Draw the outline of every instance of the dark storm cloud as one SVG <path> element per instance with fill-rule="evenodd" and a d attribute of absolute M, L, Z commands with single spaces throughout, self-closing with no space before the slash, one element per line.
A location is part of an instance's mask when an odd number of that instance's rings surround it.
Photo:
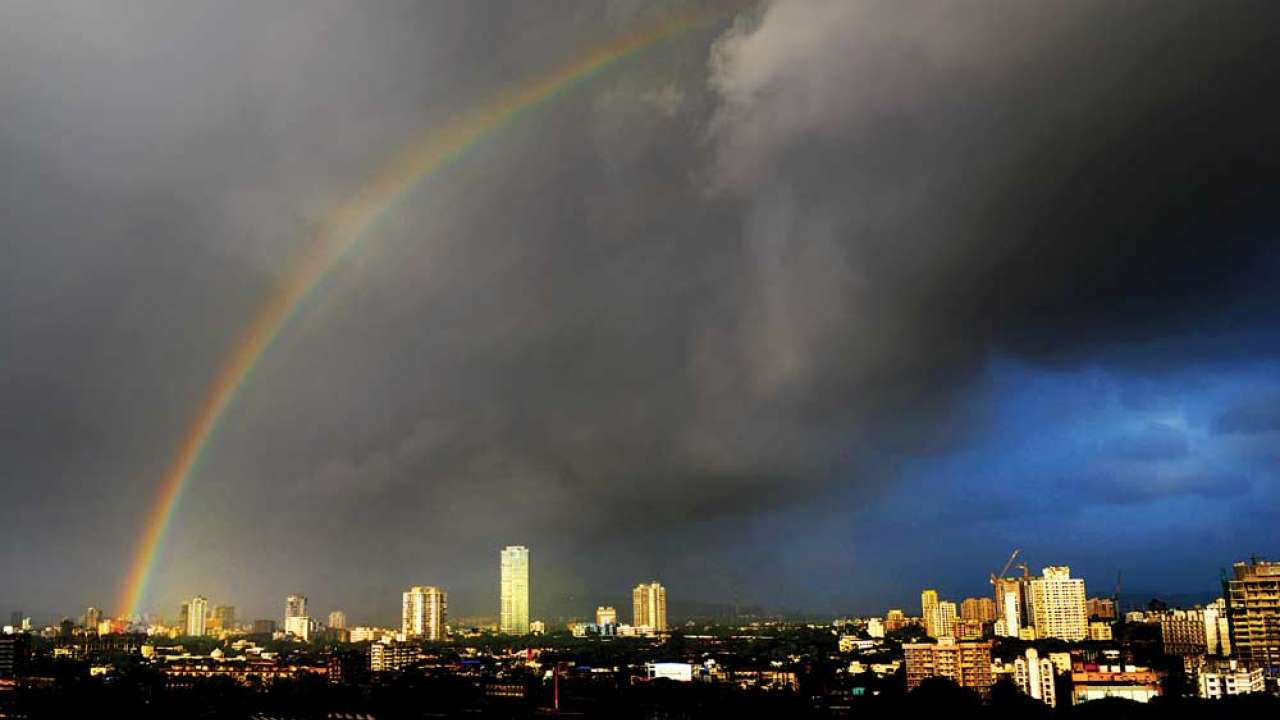
<path fill-rule="evenodd" d="M 1172 460 L 1188 455 L 1188 440 L 1181 430 L 1162 423 L 1151 423 L 1139 431 L 1129 433 L 1112 438 L 1104 442 L 1101 453 L 1105 457 L 1133 461 L 1149 461 Z"/>
<path fill-rule="evenodd" d="M 920 3 L 828 1 L 767 3 L 722 26 L 664 43 L 515 124 L 392 208 L 265 356 L 212 447 L 174 534 L 163 598 L 267 571 L 282 585 L 333 587 L 338 600 L 373 614 L 401 584 L 446 583 L 474 613 L 490 607 L 495 547 L 524 540 L 542 551 L 547 592 L 590 608 L 578 588 L 623 588 L 638 575 L 677 574 L 687 583 L 710 564 L 730 580 L 777 537 L 743 530 L 751 516 L 855 482 L 873 496 L 905 456 L 952 448 L 983 415 L 967 400 L 992 352 L 1063 365 L 1106 351 L 1136 366 L 1173 362 L 1157 341 L 1173 334 L 1272 320 L 1262 290 L 1277 168 L 1276 19 L 1271 3 Z M 3 383 L 6 469 L 27 498 L 38 485 L 68 502 L 89 487 L 107 522 L 40 539 L 38 558 L 97 540 L 104 553 L 93 581 L 107 592 L 133 541 L 132 527 L 218 358 L 315 220 L 409 138 L 474 102 L 661 14 L 651 3 L 127 5 L 108 13 L 96 5 L 13 4 L 0 41 L 0 77 L 11 112 L 0 115 L 6 262 Z M 17 534 L 67 522 L 49 508 L 5 515 Z M 265 604 L 281 591 L 245 585 L 246 602 Z M 1168 492 L 1199 492 L 1203 482 L 1190 478 Z"/>
<path fill-rule="evenodd" d="M 1280 431 L 1280 397 L 1271 396 L 1249 398 L 1226 410 L 1214 421 L 1213 428 L 1217 433 L 1226 434 L 1254 435 Z"/>

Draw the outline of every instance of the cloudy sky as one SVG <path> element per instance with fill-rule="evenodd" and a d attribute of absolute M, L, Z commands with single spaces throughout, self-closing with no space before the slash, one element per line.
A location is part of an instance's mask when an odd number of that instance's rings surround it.
<path fill-rule="evenodd" d="M 408 584 L 446 586 L 453 616 L 494 615 L 500 546 L 532 547 L 534 616 L 582 615 L 601 603 L 627 608 L 628 587 L 654 577 L 667 585 L 673 614 L 724 602 L 839 613 L 915 605 L 924 585 L 958 598 L 979 592 L 1015 545 L 1034 568 L 1066 563 L 1104 595 L 1122 570 L 1130 590 L 1211 592 L 1220 567 L 1251 554 L 1280 555 L 1280 282 L 1280 183 L 1280 10 L 1274 2 L 782 0 L 739 5 L 715 23 L 659 43 L 518 119 L 386 211 L 265 354 L 228 413 L 175 512 L 145 605 L 172 617 L 181 599 L 199 592 L 250 617 L 275 617 L 291 591 L 361 622 L 393 622 Z M 166 467 L 220 361 L 323 217 L 408 142 L 493 97 L 699 2 L 634 0 L 541 2 L 129 2 L 0 0 L 0 575 L 0 609 L 24 609 L 42 623 L 114 603 Z"/>

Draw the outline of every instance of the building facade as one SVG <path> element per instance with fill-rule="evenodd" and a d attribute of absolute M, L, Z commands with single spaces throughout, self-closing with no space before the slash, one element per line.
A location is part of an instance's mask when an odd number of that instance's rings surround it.
<path fill-rule="evenodd" d="M 656 632 L 665 632 L 667 628 L 667 610 L 665 589 L 659 582 L 654 581 L 649 583 L 643 583 L 633 588 L 633 625 L 637 627 L 647 627 Z"/>
<path fill-rule="evenodd" d="M 500 551 L 500 600 L 499 619 L 500 633 L 510 635 L 524 635 L 529 633 L 529 594 L 530 554 L 528 548 L 521 546 L 509 546 Z"/>
<path fill-rule="evenodd" d="M 336 610 L 329 612 L 327 626 L 332 629 L 346 629 L 346 616 L 344 612 Z"/>
<path fill-rule="evenodd" d="M 208 612 L 208 600 L 201 596 L 196 596 L 187 603 L 186 636 L 203 636 L 206 632 L 206 620 Z"/>
<path fill-rule="evenodd" d="M 1028 648 L 1024 655 L 1014 659 L 1014 683 L 1023 693 L 1051 707 L 1056 707 L 1055 665 L 1048 657 L 1040 657 L 1035 648 Z"/>
<path fill-rule="evenodd" d="M 307 597 L 299 595 L 289 595 L 286 599 L 286 603 L 285 618 L 296 617 L 303 617 L 307 615 Z"/>
<path fill-rule="evenodd" d="M 945 677 L 964 687 L 972 689 L 985 697 L 989 694 L 993 679 L 991 654 L 992 642 L 958 642 L 950 636 L 943 636 L 935 643 L 908 643 L 903 645 L 908 691 L 913 690 L 929 677 Z"/>
<path fill-rule="evenodd" d="M 616 609 L 610 606 L 601 606 L 596 609 L 595 616 L 595 621 L 596 625 L 602 628 L 608 625 L 617 625 L 617 614 Z"/>
<path fill-rule="evenodd" d="M 1030 579 L 1028 586 L 1033 624 L 1037 638 L 1056 638 L 1074 642 L 1085 639 L 1088 635 L 1085 589 L 1084 579 L 1071 578 L 1069 566 L 1051 566 L 1043 569 L 1042 577 Z"/>
<path fill-rule="evenodd" d="M 1253 561 L 1234 563 L 1231 577 L 1225 581 L 1226 609 L 1229 620 L 1230 643 L 1235 656 L 1250 666 L 1259 668 L 1270 678 L 1280 677 L 1280 562 Z"/>
<path fill-rule="evenodd" d="M 1198 673 L 1200 698 L 1219 699 L 1226 696 L 1265 692 L 1265 677 L 1262 668 L 1251 668 L 1235 659 L 1227 660 L 1221 659 L 1201 665 Z"/>
<path fill-rule="evenodd" d="M 441 641 L 445 639 L 445 625 L 447 613 L 447 594 L 443 589 L 432 586 L 414 586 L 402 594 L 402 633 L 406 639 L 413 638 L 434 641 Z"/>

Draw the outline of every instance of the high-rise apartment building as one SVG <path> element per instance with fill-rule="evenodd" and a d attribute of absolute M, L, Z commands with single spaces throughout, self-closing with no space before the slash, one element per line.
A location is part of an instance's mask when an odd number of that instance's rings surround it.
<path fill-rule="evenodd" d="M 219 605 L 214 608 L 212 615 L 219 628 L 225 630 L 235 630 L 236 616 L 235 607 L 227 605 Z"/>
<path fill-rule="evenodd" d="M 992 598 L 986 597 L 977 598 L 971 597 L 965 599 L 960 606 L 960 616 L 962 620 L 982 622 L 992 622 L 996 620 L 996 613 L 995 604 Z"/>
<path fill-rule="evenodd" d="M 329 613 L 328 618 L 328 627 L 332 629 L 346 629 L 346 616 L 344 612 L 339 610 L 334 610 Z"/>
<path fill-rule="evenodd" d="M 501 633 L 511 635 L 524 635 L 529 633 L 529 592 L 530 554 L 528 548 L 521 546 L 509 546 L 500 551 L 500 598 L 499 621 Z"/>
<path fill-rule="evenodd" d="M 201 596 L 196 596 L 187 603 L 186 635 L 191 636 L 203 636 L 206 632 L 206 619 L 208 611 L 208 600 Z"/>
<path fill-rule="evenodd" d="M 617 625 L 617 613 L 614 607 L 608 606 L 601 606 L 596 609 L 595 618 L 595 622 L 597 626 L 602 628 L 608 625 Z"/>
<path fill-rule="evenodd" d="M 1234 563 L 1231 576 L 1224 583 L 1227 615 L 1229 619 L 1230 643 L 1236 657 L 1251 667 L 1261 667 L 1265 674 L 1273 678 L 1280 677 L 1280 562 L 1260 561 L 1255 560 Z"/>
<path fill-rule="evenodd" d="M 1219 631 L 1220 609 L 1217 605 L 1211 605 L 1203 609 L 1177 610 L 1168 611 L 1161 615 L 1159 620 L 1164 654 L 1172 656 L 1181 656 L 1214 655 L 1223 654 Z"/>
<path fill-rule="evenodd" d="M 912 690 L 928 677 L 946 677 L 963 687 L 971 688 L 984 696 L 988 695 L 993 682 L 991 654 L 992 642 L 957 642 L 952 636 L 939 637 L 937 643 L 908 643 L 903 645 L 906 668 L 907 690 Z"/>
<path fill-rule="evenodd" d="M 296 595 L 289 595 L 286 599 L 286 605 L 285 618 L 296 617 L 305 617 L 307 614 L 306 608 L 307 600 L 306 596 Z"/>
<path fill-rule="evenodd" d="M 84 627 L 89 628 L 96 629 L 102 618 L 102 614 L 100 610 L 95 607 L 88 607 L 85 614 L 84 621 Z"/>
<path fill-rule="evenodd" d="M 936 637 L 948 636 L 957 637 L 956 627 L 957 621 L 957 607 L 955 603 L 950 601 L 940 600 L 938 604 L 938 611 L 937 615 L 938 629 L 941 634 Z"/>
<path fill-rule="evenodd" d="M 921 594 L 921 605 L 922 611 L 921 615 L 924 625 L 924 630 L 928 636 L 936 638 L 943 636 L 939 619 L 939 595 L 935 589 L 925 589 Z"/>
<path fill-rule="evenodd" d="M 1081 641 L 1089 635 L 1085 599 L 1085 585 L 1083 579 L 1070 577 L 1070 569 L 1066 566 L 1051 566 L 1043 569 L 1042 577 L 1032 579 L 1027 583 L 1032 611 L 1033 626 L 1037 638 L 1057 638 L 1070 641 Z"/>
<path fill-rule="evenodd" d="M 1100 598 L 1096 597 L 1087 599 L 1086 607 L 1087 613 L 1090 618 L 1097 618 L 1105 620 L 1117 618 L 1117 610 L 1115 601 L 1109 598 Z"/>
<path fill-rule="evenodd" d="M 1023 610 L 1023 597 L 1024 583 L 1021 579 L 1012 577 L 996 578 L 994 588 L 994 605 L 998 629 L 997 634 L 1007 637 L 1018 637 L 1019 631 L 1026 622 L 1026 615 Z"/>
<path fill-rule="evenodd" d="M 434 641 L 445 640 L 445 625 L 447 610 L 447 595 L 443 589 L 431 586 L 413 586 L 402 595 L 402 633 L 407 638 L 416 638 Z"/>
<path fill-rule="evenodd" d="M 667 610 L 665 589 L 659 582 L 654 581 L 650 583 L 643 583 L 633 588 L 633 625 L 637 627 L 647 627 L 656 632 L 665 632 L 667 628 Z"/>
<path fill-rule="evenodd" d="M 1023 656 L 1017 657 L 1014 662 L 1014 682 L 1023 693 L 1052 707 L 1056 707 L 1055 668 L 1053 662 L 1047 657 L 1041 658 L 1035 648 L 1028 648 Z"/>

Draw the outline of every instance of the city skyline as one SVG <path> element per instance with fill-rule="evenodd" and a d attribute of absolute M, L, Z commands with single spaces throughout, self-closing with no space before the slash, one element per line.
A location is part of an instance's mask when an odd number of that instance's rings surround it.
<path fill-rule="evenodd" d="M 501 615 L 492 551 L 514 541 L 537 551 L 527 618 L 588 616 L 602 603 L 628 615 L 631 588 L 648 577 L 672 589 L 671 617 L 757 608 L 814 615 L 915 606 L 924 587 L 950 602 L 991 594 L 984 581 L 1017 546 L 1034 571 L 1061 564 L 1101 589 L 1148 595 L 1211 595 L 1225 558 L 1279 555 L 1280 299 L 1276 284 L 1280 106 L 1270 60 L 1278 26 L 1274 3 L 1159 0 L 973 4 L 734 0 L 520 2 L 296 5 L 196 0 L 175 6 L 130 0 L 108 14 L 90 0 L 0 2 L 0 146 L 7 161 L 0 269 L 0 475 L 4 477 L 0 602 L 45 623 L 100 607 L 105 617 L 174 611 L 197 595 L 283 625 L 279 599 L 300 591 L 314 599 L 299 628 L 339 607 L 353 618 L 395 619 L 404 588 L 436 582 L 460 616 Z M 993 597 L 1007 623 L 1027 624 Z"/>

